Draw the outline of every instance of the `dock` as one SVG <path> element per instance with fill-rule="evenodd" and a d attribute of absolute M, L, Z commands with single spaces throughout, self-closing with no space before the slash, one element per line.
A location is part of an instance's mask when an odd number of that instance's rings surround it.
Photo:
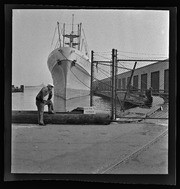
<path fill-rule="evenodd" d="M 141 123 L 133 124 L 124 124 L 112 123 L 108 125 L 93 125 L 89 126 L 81 125 L 66 125 L 50 124 L 44 127 L 31 124 L 18 124 L 12 123 L 12 149 L 13 153 L 12 158 L 12 173 L 30 173 L 67 174 L 114 174 L 168 174 L 168 155 L 167 126 L 152 124 Z M 159 146 L 155 147 L 154 148 L 154 143 Z"/>
<path fill-rule="evenodd" d="M 138 107 L 130 110 L 126 117 L 126 121 L 120 120 L 116 122 L 111 122 L 109 114 L 87 114 L 74 112 L 64 113 L 49 114 L 45 111 L 44 116 L 45 123 L 49 123 L 46 127 L 37 125 L 37 111 L 12 111 L 12 147 L 13 151 L 12 162 L 12 173 L 53 173 L 58 174 L 62 173 L 79 174 L 168 174 L 168 120 L 161 120 L 151 119 L 145 120 L 144 117 L 158 117 L 158 119 L 168 116 L 168 103 L 161 106 L 157 106 L 147 109 L 143 109 Z M 135 123 L 127 122 L 129 116 L 134 115 L 142 118 L 144 121 Z"/>

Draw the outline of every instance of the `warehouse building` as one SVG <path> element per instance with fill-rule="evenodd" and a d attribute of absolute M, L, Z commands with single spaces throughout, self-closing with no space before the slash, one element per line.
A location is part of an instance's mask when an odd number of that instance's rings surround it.
<path fill-rule="evenodd" d="M 131 84 L 135 90 L 138 90 L 143 91 L 151 87 L 153 88 L 153 92 L 156 93 L 168 93 L 169 91 L 169 59 L 165 59 L 167 60 L 159 61 L 158 62 L 139 68 L 135 69 L 131 82 Z M 117 80 L 117 90 L 125 90 L 127 89 L 127 85 L 129 81 L 131 75 L 131 71 L 130 71 L 119 74 L 118 73 Z M 96 81 L 93 85 L 96 89 L 103 91 L 104 90 L 110 90 L 111 82 L 111 78 L 107 78 L 102 80 L 101 81 L 101 82 Z"/>

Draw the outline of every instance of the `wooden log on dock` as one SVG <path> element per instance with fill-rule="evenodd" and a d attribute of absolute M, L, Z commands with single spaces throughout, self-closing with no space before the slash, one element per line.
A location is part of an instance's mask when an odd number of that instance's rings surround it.
<path fill-rule="evenodd" d="M 61 113 L 49 114 L 46 112 L 44 112 L 44 123 L 47 124 L 110 124 L 111 121 L 110 116 L 111 115 L 105 114 L 99 114 L 101 113 L 95 114 L 84 114 L 66 113 Z M 21 123 L 34 124 L 38 124 L 38 112 L 36 111 L 12 111 L 12 123 Z"/>

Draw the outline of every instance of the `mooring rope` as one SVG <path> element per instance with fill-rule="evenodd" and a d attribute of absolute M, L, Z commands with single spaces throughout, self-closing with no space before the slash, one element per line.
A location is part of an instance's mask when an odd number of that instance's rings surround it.
<path fill-rule="evenodd" d="M 77 77 L 74 72 L 73 73 L 71 69 L 68 65 L 68 68 L 77 79 L 85 86 L 90 89 L 90 87 L 88 86 Z M 66 56 L 60 51 L 59 51 L 64 57 L 67 61 L 71 61 L 69 60 L 68 60 Z M 87 74 L 86 73 L 86 75 L 87 75 Z"/>

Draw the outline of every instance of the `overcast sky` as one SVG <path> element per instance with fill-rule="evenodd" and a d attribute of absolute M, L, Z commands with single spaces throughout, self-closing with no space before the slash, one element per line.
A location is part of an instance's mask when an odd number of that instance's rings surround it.
<path fill-rule="evenodd" d="M 52 82 L 52 78 L 47 66 L 47 58 L 52 49 L 51 44 L 55 28 L 58 20 L 61 23 L 67 23 L 71 24 L 72 14 L 74 14 L 74 22 L 77 24 L 82 22 L 88 45 L 89 50 L 100 52 L 111 52 L 112 48 L 119 50 L 119 56 L 121 56 L 120 51 L 139 53 L 144 53 L 150 56 L 155 53 L 158 56 L 169 57 L 169 11 L 133 10 L 81 10 L 65 10 L 60 9 L 48 10 L 39 9 L 33 10 L 31 9 L 27 10 L 17 9 L 13 11 L 13 39 L 12 74 L 12 84 L 17 85 L 23 84 L 26 85 L 38 85 L 42 83 L 46 84 L 47 83 Z M 124 54 L 130 56 L 134 56 L 138 54 Z"/>

